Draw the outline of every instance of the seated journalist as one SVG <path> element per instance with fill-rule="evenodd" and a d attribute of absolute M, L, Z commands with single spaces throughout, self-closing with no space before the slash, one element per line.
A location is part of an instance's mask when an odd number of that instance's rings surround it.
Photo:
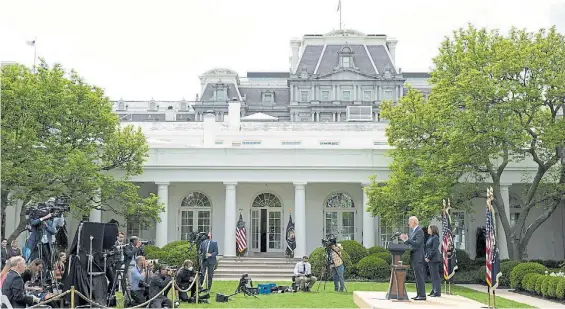
<path fill-rule="evenodd" d="M 316 276 L 312 276 L 311 269 L 311 264 L 307 261 L 309 260 L 308 256 L 303 256 L 302 261 L 298 262 L 295 266 L 294 271 L 295 281 L 301 291 L 309 292 L 312 287 L 317 280 Z"/>
<path fill-rule="evenodd" d="M 173 304 L 171 300 L 166 297 L 170 289 L 170 287 L 163 292 L 163 290 L 172 280 L 171 276 L 168 275 L 168 271 L 167 267 L 163 265 L 164 266 L 160 266 L 159 271 L 154 275 L 151 278 L 149 289 L 149 299 L 153 299 L 156 295 L 157 297 L 150 303 L 150 308 L 172 308 Z"/>

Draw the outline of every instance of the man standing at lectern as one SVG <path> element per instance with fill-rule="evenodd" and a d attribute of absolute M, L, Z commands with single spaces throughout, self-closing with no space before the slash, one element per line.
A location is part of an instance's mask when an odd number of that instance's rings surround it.
<path fill-rule="evenodd" d="M 411 246 L 410 258 L 410 262 L 413 268 L 416 282 L 417 296 L 411 299 L 418 300 L 426 300 L 425 285 L 425 278 L 424 255 L 424 233 L 419 224 L 417 217 L 413 216 L 409 218 L 410 235 L 402 234 L 399 238 L 407 245 Z"/>

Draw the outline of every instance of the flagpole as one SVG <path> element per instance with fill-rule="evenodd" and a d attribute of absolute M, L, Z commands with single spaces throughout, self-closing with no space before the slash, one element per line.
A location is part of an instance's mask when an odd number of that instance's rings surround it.
<path fill-rule="evenodd" d="M 341 4 L 341 0 L 340 1 L 340 8 L 339 12 L 340 10 L 339 19 L 339 25 L 341 31 L 342 29 L 342 13 Z"/>

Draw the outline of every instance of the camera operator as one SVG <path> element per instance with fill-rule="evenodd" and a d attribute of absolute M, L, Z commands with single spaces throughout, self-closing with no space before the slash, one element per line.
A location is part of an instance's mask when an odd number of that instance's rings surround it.
<path fill-rule="evenodd" d="M 26 295 L 22 275 L 25 270 L 25 260 L 19 256 L 10 258 L 7 262 L 11 267 L 2 287 L 2 294 L 5 295 L 13 308 L 26 308 L 27 306 L 31 306 L 35 303 L 39 303 L 40 301 L 39 297 L 32 295 Z"/>
<path fill-rule="evenodd" d="M 170 289 L 170 288 L 167 289 L 162 293 L 161 292 L 165 286 L 171 282 L 172 280 L 168 273 L 169 271 L 166 266 L 162 265 L 157 273 L 151 277 L 149 289 L 149 300 L 156 296 L 162 294 L 156 298 L 152 301 L 150 305 L 151 308 L 172 308 L 173 304 L 171 300 L 167 298 L 167 295 Z"/>
<path fill-rule="evenodd" d="M 344 282 L 344 265 L 343 260 L 341 256 L 341 252 L 342 248 L 341 244 L 337 244 L 334 239 L 329 247 L 331 256 L 331 271 L 332 271 L 335 290 L 337 292 L 343 292 L 345 283 Z"/>
<path fill-rule="evenodd" d="M 185 260 L 181 269 L 179 269 L 176 275 L 176 283 L 179 289 L 185 290 L 190 287 L 191 289 L 191 294 L 190 299 L 186 292 L 179 291 L 179 300 L 188 302 L 195 297 L 196 289 L 196 284 L 193 284 L 196 276 L 196 272 L 193 268 L 193 263 L 189 260 Z"/>
<path fill-rule="evenodd" d="M 298 262 L 295 266 L 294 271 L 295 281 L 301 291 L 309 292 L 311 288 L 318 279 L 312 275 L 311 270 L 311 265 L 308 260 L 309 260 L 308 256 L 303 256 L 302 261 Z"/>
<path fill-rule="evenodd" d="M 136 265 L 132 267 L 130 267 L 128 275 L 129 275 L 130 289 L 130 294 L 133 301 L 132 305 L 141 304 L 147 300 L 146 295 L 146 291 L 147 285 L 146 280 L 150 274 L 147 268 L 147 263 L 144 256 L 139 256 L 135 259 Z"/>
<path fill-rule="evenodd" d="M 133 235 L 130 239 L 129 243 L 124 249 L 124 262 L 126 266 L 127 267 L 136 265 L 136 261 L 137 257 L 145 255 L 143 249 L 143 244 L 140 242 L 138 237 L 134 236 Z"/>

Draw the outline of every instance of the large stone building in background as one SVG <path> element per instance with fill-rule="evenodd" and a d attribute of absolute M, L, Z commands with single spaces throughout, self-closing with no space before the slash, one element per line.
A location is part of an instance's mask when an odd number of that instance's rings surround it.
<path fill-rule="evenodd" d="M 368 200 L 363 189 L 374 174 L 378 182 L 388 180 L 390 160 L 385 132 L 388 123 L 378 115 L 380 104 L 385 100 L 398 101 L 406 92 L 409 85 L 428 95 L 431 89 L 428 72 L 403 72 L 395 59 L 397 41 L 384 35 L 366 34 L 350 30 L 341 30 L 323 34 L 306 35 L 300 40 L 291 40 L 290 72 L 248 72 L 244 78 L 229 69 L 212 69 L 200 76 L 201 92 L 194 100 L 164 101 L 154 100 L 140 101 L 116 100 L 115 110 L 124 125 L 132 124 L 143 129 L 150 147 L 149 156 L 142 174 L 131 179 L 141 186 L 141 195 L 157 194 L 167 210 L 161 214 L 161 221 L 150 228 L 118 219 L 129 236 L 134 235 L 156 240 L 158 246 L 186 238 L 191 230 L 206 232 L 211 231 L 220 245 L 220 255 L 235 256 L 235 235 L 237 219 L 241 213 L 246 223 L 249 255 L 282 256 L 286 247 L 285 227 L 291 215 L 295 222 L 297 246 L 295 256 L 307 255 L 320 244 L 320 239 L 331 234 L 341 240 L 353 239 L 368 247 L 376 245 L 385 246 L 395 231 L 407 231 L 407 218 L 391 225 L 386 225 L 366 211 Z M 559 208 L 534 234 L 527 248 L 529 258 L 562 259 L 564 255 L 565 211 Z M 453 211 L 455 247 L 475 256 L 476 229 L 485 225 L 485 199 L 475 199 L 473 211 Z M 510 222 L 514 223 L 520 209 L 512 206 L 517 204 L 515 196 L 522 190 L 521 179 L 535 171 L 535 164 L 523 163 L 509 165 L 502 177 L 502 192 Z M 111 212 L 92 211 L 90 220 L 107 222 L 115 217 Z M 78 220 L 70 220 L 69 233 L 73 234 L 78 225 Z M 501 236 L 501 258 L 508 257 L 504 240 Z M 537 216 L 543 210 L 534 208 L 529 218 Z M 7 232 L 18 222 L 8 221 Z M 11 207 L 8 212 L 9 216 L 20 209 Z"/>

